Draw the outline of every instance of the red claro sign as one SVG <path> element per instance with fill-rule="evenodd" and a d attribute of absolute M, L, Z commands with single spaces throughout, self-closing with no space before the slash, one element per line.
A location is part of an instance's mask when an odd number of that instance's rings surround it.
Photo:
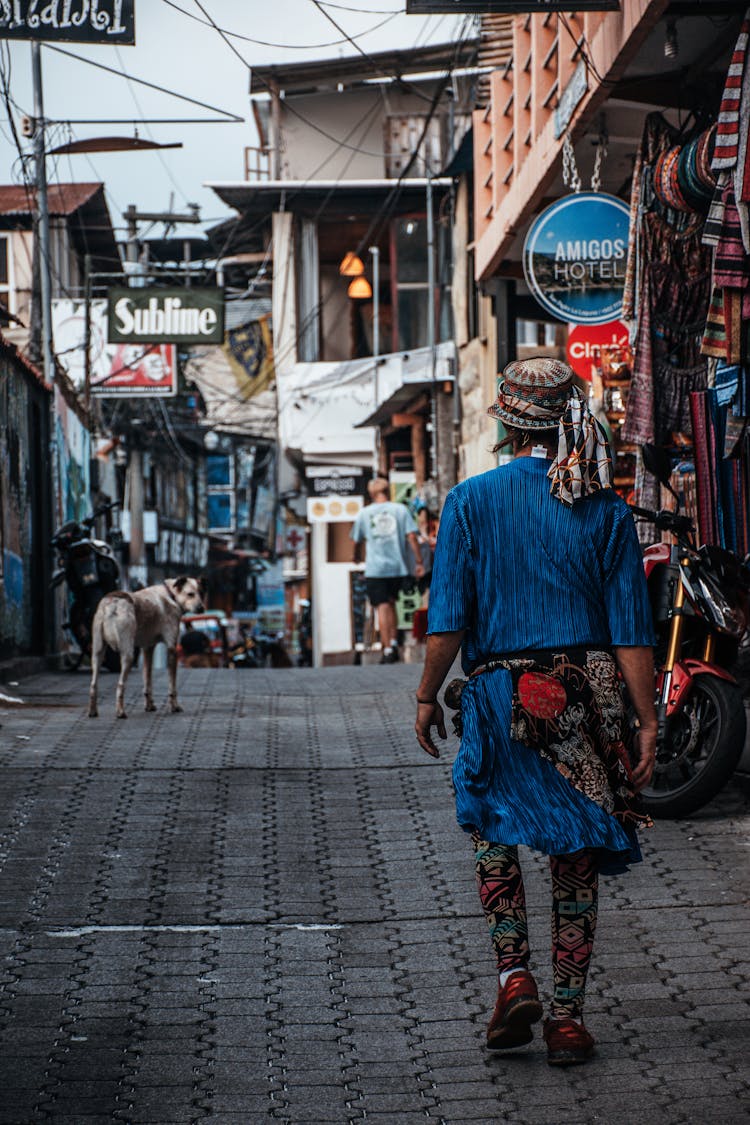
<path fill-rule="evenodd" d="M 591 381 L 591 367 L 599 365 L 602 347 L 612 346 L 628 347 L 629 335 L 627 327 L 621 321 L 613 321 L 608 323 L 597 325 L 570 325 L 566 351 L 568 363 L 583 380 Z"/>

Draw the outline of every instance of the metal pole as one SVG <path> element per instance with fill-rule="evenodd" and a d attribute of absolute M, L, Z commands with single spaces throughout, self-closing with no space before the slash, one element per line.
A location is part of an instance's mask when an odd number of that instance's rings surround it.
<path fill-rule="evenodd" d="M 430 349 L 431 388 L 430 395 L 430 407 L 432 438 L 430 445 L 430 474 L 433 480 L 437 481 L 438 451 L 438 435 L 436 389 L 435 385 L 436 371 L 436 328 L 435 305 L 435 251 L 434 238 L 433 195 L 430 168 L 427 164 L 426 201 L 428 289 L 428 341 Z"/>
<path fill-rule="evenodd" d="M 373 271 L 373 352 L 374 368 L 373 372 L 374 382 L 374 409 L 378 409 L 379 401 L 379 368 L 380 338 L 380 312 L 379 289 L 379 247 L 373 246 L 369 248 L 372 257 Z M 375 427 L 375 433 L 373 457 L 373 473 L 378 475 L 379 467 L 379 454 L 380 434 L 379 427 Z"/>
<path fill-rule="evenodd" d="M 90 412 L 91 400 L 91 291 L 92 287 L 91 274 L 91 255 L 86 253 L 84 261 L 84 286 L 85 298 L 84 321 L 84 403 L 86 411 Z"/>
<path fill-rule="evenodd" d="M 35 120 L 33 142 L 35 162 L 38 217 L 39 263 L 41 287 L 42 319 L 42 349 L 43 371 L 45 379 L 50 385 L 54 379 L 54 368 L 52 344 L 52 292 L 50 266 L 50 235 L 45 145 L 45 126 L 40 42 L 31 42 L 34 116 Z"/>

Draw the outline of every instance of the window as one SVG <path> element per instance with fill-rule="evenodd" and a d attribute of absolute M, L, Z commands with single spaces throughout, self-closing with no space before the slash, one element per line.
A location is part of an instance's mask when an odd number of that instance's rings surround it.
<path fill-rule="evenodd" d="M 405 351 L 429 345 L 429 297 L 427 241 L 427 224 L 424 215 L 403 217 L 393 222 L 391 232 L 391 274 L 393 317 L 393 351 Z M 435 317 L 436 341 L 449 339 L 452 333 L 450 281 L 450 244 L 449 229 L 435 224 L 435 270 L 436 286 Z"/>
<path fill-rule="evenodd" d="M 0 235 L 0 303 L 9 313 L 15 313 L 15 295 L 12 280 L 12 266 L 10 237 L 6 235 Z"/>
<path fill-rule="evenodd" d="M 223 532 L 232 531 L 234 526 L 234 470 L 233 457 L 229 455 L 208 455 L 206 462 L 208 527 L 211 532 Z"/>

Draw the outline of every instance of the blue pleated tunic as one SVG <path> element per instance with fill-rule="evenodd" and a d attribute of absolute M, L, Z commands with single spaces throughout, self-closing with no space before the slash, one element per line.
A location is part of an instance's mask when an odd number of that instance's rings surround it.
<path fill-rule="evenodd" d="M 459 484 L 447 497 L 440 524 L 430 590 L 428 633 L 466 630 L 461 661 L 466 674 L 493 654 L 580 646 L 643 646 L 653 644 L 652 622 L 640 549 L 631 512 L 613 490 L 602 491 L 569 508 L 550 495 L 549 460 L 524 457 Z M 584 847 L 607 849 L 612 862 L 601 867 L 614 873 L 641 857 L 633 838 L 612 817 L 579 791 L 536 751 L 510 737 L 512 687 L 510 673 L 499 668 L 470 680 L 462 696 L 463 735 L 453 769 L 458 823 L 467 831 L 478 829 L 484 839 L 501 844 L 523 844 L 547 854 L 565 854 Z"/>

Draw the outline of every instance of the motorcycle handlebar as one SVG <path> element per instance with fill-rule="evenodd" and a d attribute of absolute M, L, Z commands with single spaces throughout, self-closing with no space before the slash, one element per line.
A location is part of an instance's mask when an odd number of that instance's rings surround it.
<path fill-rule="evenodd" d="M 632 513 L 652 523 L 660 529 L 674 532 L 678 534 L 693 534 L 695 530 L 694 524 L 689 518 L 668 510 L 654 511 L 629 504 Z"/>

